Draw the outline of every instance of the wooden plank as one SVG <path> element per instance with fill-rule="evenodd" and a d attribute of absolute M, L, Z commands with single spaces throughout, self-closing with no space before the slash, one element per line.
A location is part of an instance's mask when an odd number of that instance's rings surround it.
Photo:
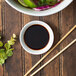
<path fill-rule="evenodd" d="M 22 26 L 21 22 L 22 22 L 21 16 L 22 18 L 21 14 L 12 8 L 6 3 L 5 2 L 4 15 L 5 17 L 3 21 L 5 22 L 4 25 L 4 29 L 3 27 L 4 33 L 4 35 L 5 39 L 4 37 L 5 43 L 9 38 L 10 40 L 10 38 L 12 35 L 14 33 L 19 36 L 20 31 L 21 29 L 21 24 Z M 15 50 L 14 48 L 13 54 L 14 53 L 12 57 L 11 57 L 7 60 L 6 61 L 4 69 L 4 76 L 23 76 L 22 73 L 22 59 L 20 58 L 22 58 L 21 54 L 22 56 L 21 51 L 21 46 L 19 42 L 19 39 L 17 39 L 17 41 L 15 45 L 14 46 Z"/>
<path fill-rule="evenodd" d="M 76 0 L 74 0 L 73 3 L 73 24 L 76 25 Z"/>
<path fill-rule="evenodd" d="M 4 12 L 3 12 L 5 16 L 4 17 L 2 22 L 5 22 L 3 28 L 4 35 L 5 39 L 5 41 L 10 38 L 13 33 L 16 33 L 18 36 L 21 29 L 21 27 L 22 27 L 28 22 L 34 20 L 42 20 L 49 24 L 52 28 L 54 30 L 55 36 L 55 40 L 54 44 L 55 44 L 59 41 L 60 37 L 60 34 L 62 34 L 61 37 L 65 35 L 74 24 L 76 24 L 76 8 L 75 10 L 76 6 L 76 1 L 74 0 L 74 1 L 70 6 L 65 9 L 59 14 L 61 17 L 58 16 L 58 14 L 55 14 L 51 16 L 43 17 L 36 17 L 25 15 L 24 14 L 22 18 L 22 15 L 18 12 L 16 11 L 6 4 L 5 5 Z M 31 55 L 24 51 L 21 47 L 17 39 L 17 42 L 15 46 L 14 46 L 15 48 L 13 57 L 9 58 L 6 62 L 5 66 L 4 67 L 4 76 L 22 76 L 37 62 L 40 58 L 40 56 L 37 56 Z M 61 64 L 59 67 L 59 58 L 58 58 L 51 63 L 40 72 L 35 76 L 59 76 L 59 71 L 61 70 L 60 76 L 76 76 L 76 72 L 75 74 L 76 68 L 76 60 L 75 62 L 76 58 L 76 54 L 75 56 L 76 52 L 75 49 L 76 44 L 75 44 L 67 50 L 61 57 L 60 64 Z M 72 35 L 69 36 L 67 40 L 65 40 L 65 42 L 61 45 L 61 49 L 63 48 L 71 41 L 76 37 L 76 32 L 73 32 Z M 48 56 L 47 59 L 44 60 L 41 64 L 45 63 L 45 62 L 58 52 L 59 48 L 58 48 Z M 0 65 L 0 76 L 3 76 L 3 69 Z M 61 22 L 61 23 L 59 22 L 60 20 Z M 0 14 L 1 15 L 1 11 Z M 1 20 L 1 16 L 0 17 Z M 59 68 L 60 66 L 60 70 Z M 60 32 L 62 33 L 59 33 Z"/>
<path fill-rule="evenodd" d="M 0 64 L 0 76 L 3 76 L 3 68 Z"/>
<path fill-rule="evenodd" d="M 23 54 L 22 53 L 23 57 L 23 63 L 24 63 L 23 67 L 24 69 L 23 68 L 24 72 L 23 74 L 24 74 L 37 62 L 40 58 L 40 56 L 38 56 L 32 55 L 23 50 L 22 52 Z M 23 26 L 27 23 L 34 20 L 39 20 L 39 17 L 27 16 L 29 15 L 23 15 L 23 25 L 22 23 Z M 39 73 L 35 76 L 40 76 L 40 71 Z"/>
<path fill-rule="evenodd" d="M 58 17 L 58 13 L 50 16 L 43 17 L 43 19 L 42 20 L 48 24 L 49 24 L 52 29 L 53 29 L 55 37 L 54 44 L 53 46 L 57 43 L 60 37 L 58 36 L 60 36 L 59 31 Z M 59 76 L 59 58 L 58 58 L 44 68 L 41 72 L 41 76 Z M 58 52 L 59 48 L 58 48 L 52 52 L 42 63 L 43 64 L 56 54 Z"/>
<path fill-rule="evenodd" d="M 66 52 L 64 52 L 64 54 L 61 56 L 62 58 L 61 58 L 62 69 L 61 69 L 62 70 L 61 76 L 76 76 L 76 51 L 75 51 L 76 48 L 75 46 L 76 46 L 76 43 L 73 46 L 68 49 L 67 50 Z M 65 34 L 74 26 L 74 24 L 76 24 L 76 21 L 75 20 L 76 20 L 76 13 L 75 12 L 73 13 L 74 10 L 76 11 L 75 8 L 76 8 L 76 4 L 75 3 L 76 3 L 76 1 L 74 0 L 74 2 L 62 11 L 62 13 L 61 13 L 61 32 L 62 32 L 62 36 Z M 76 30 L 62 43 L 61 47 L 64 48 L 68 43 L 71 42 L 72 40 L 76 38 Z M 74 6 L 74 7 L 73 6 Z M 74 14 L 74 15 L 73 14 Z"/>
<path fill-rule="evenodd" d="M 1 10 L 2 12 L 1 8 L 2 10 L 2 6 L 1 2 L 2 4 L 1 0 L 0 1 L 0 36 L 2 33 L 2 21 Z M 3 76 L 3 66 L 0 65 L 0 76 Z"/>
<path fill-rule="evenodd" d="M 1 3 L 0 5 L 0 32 L 2 32 L 2 24 L 1 13 Z M 1 0 L 0 0 L 0 4 L 1 2 Z"/>

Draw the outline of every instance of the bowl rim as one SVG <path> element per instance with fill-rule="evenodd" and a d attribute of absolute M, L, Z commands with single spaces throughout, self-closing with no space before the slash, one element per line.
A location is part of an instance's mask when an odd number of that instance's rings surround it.
<path fill-rule="evenodd" d="M 54 14 L 62 10 L 70 4 L 73 0 L 65 0 L 60 3 L 60 4 L 53 8 L 47 9 L 49 10 L 40 11 L 40 13 L 36 13 L 39 11 L 36 12 L 36 11 L 33 13 L 26 10 L 23 10 L 19 8 L 14 6 L 9 0 L 5 0 L 9 5 L 18 11 L 22 13 L 27 14 L 33 16 L 45 16 Z"/>

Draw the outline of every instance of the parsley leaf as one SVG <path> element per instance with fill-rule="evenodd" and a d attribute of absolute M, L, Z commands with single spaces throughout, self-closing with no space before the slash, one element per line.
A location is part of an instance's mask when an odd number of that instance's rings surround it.
<path fill-rule="evenodd" d="M 11 48 L 10 44 L 6 43 L 4 46 L 6 50 L 10 49 Z"/>
<path fill-rule="evenodd" d="M 11 52 L 15 49 L 13 47 L 12 49 L 8 49 L 6 52 L 7 56 L 9 57 L 13 55 L 13 52 Z"/>
<path fill-rule="evenodd" d="M 2 49 L 3 45 L 2 41 L 0 41 L 0 45 L 1 49 L 0 50 L 0 65 L 4 64 L 6 59 L 9 57 L 10 57 L 14 54 L 13 53 L 14 48 L 11 48 L 13 44 L 14 46 L 16 39 L 16 35 L 14 33 L 10 40 L 8 40 L 8 42 L 4 44 L 4 49 L 3 47 Z"/>
<path fill-rule="evenodd" d="M 0 43 L 0 47 L 3 47 L 3 44 L 1 40 Z"/>

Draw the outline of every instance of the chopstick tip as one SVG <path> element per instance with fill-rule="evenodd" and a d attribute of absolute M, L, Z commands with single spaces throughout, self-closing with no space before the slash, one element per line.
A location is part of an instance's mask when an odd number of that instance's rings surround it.
<path fill-rule="evenodd" d="M 76 43 L 76 38 L 75 41 Z"/>

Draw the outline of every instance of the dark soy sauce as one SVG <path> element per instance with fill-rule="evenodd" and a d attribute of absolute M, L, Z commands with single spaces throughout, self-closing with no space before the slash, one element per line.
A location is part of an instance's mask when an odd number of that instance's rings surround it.
<path fill-rule="evenodd" d="M 44 48 L 47 44 L 49 40 L 49 34 L 46 28 L 40 25 L 36 24 L 31 26 L 25 31 L 24 36 L 24 41 L 27 46 L 32 49 L 37 50 Z"/>

